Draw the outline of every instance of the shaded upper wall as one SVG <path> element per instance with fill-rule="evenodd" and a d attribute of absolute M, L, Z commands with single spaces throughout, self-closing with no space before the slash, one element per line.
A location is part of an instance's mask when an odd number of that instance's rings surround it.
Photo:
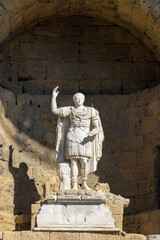
<path fill-rule="evenodd" d="M 54 16 L 65 16 L 82 15 L 96 17 L 103 19 L 108 20 L 120 26 L 124 27 L 144 42 L 154 52 L 158 59 L 160 59 L 159 55 L 160 49 L 160 31 L 159 20 L 160 10 L 159 6 L 160 0 L 92 0 L 94 1 L 86 0 L 48 0 L 50 1 L 42 0 L 0 0 L 0 37 L 1 44 L 7 37 L 11 37 L 15 34 L 23 31 L 27 28 L 32 26 L 46 19 L 51 18 Z"/>
<path fill-rule="evenodd" d="M 128 31 L 109 22 L 95 18 L 82 16 L 71 16 L 73 17 L 59 18 L 46 21 L 33 27 L 29 30 L 16 37 L 5 46 L 0 54 L 0 86 L 12 91 L 17 94 L 25 93 L 34 94 L 51 94 L 54 87 L 60 85 L 60 94 L 73 94 L 80 91 L 86 94 L 128 94 L 143 89 L 153 87 L 160 83 L 160 68 L 158 63 L 152 52 L 140 41 L 128 32 Z"/>

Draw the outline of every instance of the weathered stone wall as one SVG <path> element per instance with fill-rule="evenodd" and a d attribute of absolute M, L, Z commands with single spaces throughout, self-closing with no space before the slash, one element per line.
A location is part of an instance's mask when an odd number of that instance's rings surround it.
<path fill-rule="evenodd" d="M 153 235 L 160 233 L 160 218 L 159 220 L 160 213 L 160 209 L 156 209 L 156 210 L 140 213 L 136 215 L 129 215 L 124 217 L 124 230 L 129 233 L 129 232 L 133 232 L 133 228 L 134 229 L 136 233 L 140 233 L 146 235 L 151 234 L 148 237 L 149 240 L 153 239 L 156 240 L 160 239 L 160 235 Z"/>
<path fill-rule="evenodd" d="M 0 190 L 1 194 L 0 207 L 0 229 L 18 229 L 29 229 L 31 209 L 31 204 L 45 197 L 46 193 L 56 191 L 58 187 L 54 147 L 56 130 L 56 117 L 50 113 L 50 104 L 52 88 L 59 84 L 62 95 L 58 98 L 59 106 L 72 104 L 71 94 L 77 91 L 82 91 L 87 94 L 86 99 L 86 105 L 93 104 L 100 112 L 106 138 L 103 148 L 103 157 L 98 166 L 98 172 L 89 176 L 89 184 L 92 188 L 98 182 L 109 182 L 112 192 L 131 199 L 131 203 L 125 214 L 130 215 L 158 208 L 160 200 L 159 189 L 160 139 L 159 135 L 160 101 L 160 86 L 135 93 L 138 89 L 156 86 L 159 82 L 159 66 L 152 53 L 135 38 L 126 31 L 110 23 L 91 18 L 77 17 L 70 18 L 51 20 L 44 24 L 35 27 L 11 41 L 0 54 L 0 85 L 13 92 L 1 89 L 0 94 L 1 103 L 0 108 L 0 174 Z M 123 95 L 106 95 L 108 94 L 121 94 Z"/>
<path fill-rule="evenodd" d="M 60 18 L 48 21 L 40 25 L 37 25 L 28 31 L 11 41 L 2 51 L 0 55 L 0 86 L 10 90 L 16 93 L 43 94 L 51 94 L 53 87 L 59 85 L 63 94 L 72 94 L 78 91 L 82 91 L 86 94 L 121 94 L 130 93 L 148 87 L 156 86 L 160 81 L 160 68 L 158 62 L 149 49 L 127 31 L 111 23 L 94 18 L 90 18 L 79 16 L 74 17 Z"/>
<path fill-rule="evenodd" d="M 159 160 L 160 162 L 159 153 L 160 139 L 159 134 L 160 102 L 160 88 L 158 85 L 156 88 L 144 90 L 134 94 L 128 95 L 88 95 L 86 98 L 86 105 L 94 104 L 95 108 L 99 109 L 106 138 L 103 147 L 103 157 L 99 163 L 97 172 L 89 176 L 89 186 L 93 187 L 98 181 L 103 182 L 108 182 L 113 193 L 120 194 L 131 199 L 130 205 L 127 209 L 126 214 L 134 214 L 147 211 L 158 208 L 160 199 L 159 190 Z M 50 112 L 50 104 L 51 96 L 43 95 L 32 96 L 25 94 L 16 96 L 12 93 L 6 90 L 1 89 L 0 93 L 2 102 L 1 105 L 1 146 L 0 150 L 1 172 L 0 180 L 1 192 L 1 229 L 14 229 L 14 221 L 18 230 L 21 226 L 21 223 L 26 222 L 25 228 L 29 228 L 30 213 L 30 204 L 34 203 L 45 196 L 46 184 L 48 182 L 52 183 L 52 192 L 57 188 L 55 154 L 54 148 L 55 138 L 56 118 Z M 58 99 L 59 106 L 72 104 L 71 96 L 60 95 Z M 137 231 L 133 227 L 132 231 Z M 12 154 L 12 147 L 14 150 Z"/>

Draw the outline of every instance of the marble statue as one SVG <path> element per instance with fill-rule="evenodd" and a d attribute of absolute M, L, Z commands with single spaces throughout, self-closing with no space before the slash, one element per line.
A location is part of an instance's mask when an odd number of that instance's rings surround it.
<path fill-rule="evenodd" d="M 109 192 L 109 186 L 103 183 L 103 188 L 108 191 L 108 192 L 104 192 L 98 188 L 102 187 L 100 184 L 96 186 L 96 191 L 89 188 L 87 184 L 87 177 L 89 173 L 96 171 L 98 162 L 102 155 L 102 143 L 104 139 L 103 131 L 98 111 L 95 108 L 84 106 L 85 96 L 81 93 L 77 93 L 72 97 L 76 106 L 70 106 L 58 108 L 56 99 L 58 95 L 58 86 L 53 91 L 51 106 L 53 113 L 59 116 L 57 125 L 56 156 L 56 160 L 59 164 L 60 191 L 47 197 L 46 201 L 44 201 L 36 217 L 34 227 L 34 231 L 77 231 L 94 232 L 119 233 L 120 229 L 116 227 L 114 218 L 112 216 L 112 212 L 110 211 L 108 202 L 112 205 L 111 195 L 108 196 Z M 82 183 L 82 189 L 85 190 L 78 189 L 77 177 L 81 175 Z M 115 201 L 115 194 L 114 196 L 114 203 Z"/>
<path fill-rule="evenodd" d="M 97 168 L 97 164 L 100 159 L 102 155 L 102 143 L 104 139 L 104 135 L 98 111 L 95 108 L 91 107 L 84 106 L 85 96 L 81 93 L 76 93 L 73 97 L 74 102 L 76 106 L 69 106 L 65 107 L 57 108 L 57 103 L 56 99 L 58 95 L 58 86 L 53 90 L 51 106 L 52 113 L 53 113 L 59 116 L 57 126 L 57 132 L 56 149 L 57 155 L 56 159 L 60 166 L 62 166 L 59 171 L 60 179 L 63 184 L 63 189 L 70 188 L 78 190 L 77 183 L 77 178 L 79 174 L 82 179 L 82 189 L 90 190 L 87 184 L 87 175 L 92 172 L 95 172 Z M 65 163 L 67 167 L 65 169 Z"/>

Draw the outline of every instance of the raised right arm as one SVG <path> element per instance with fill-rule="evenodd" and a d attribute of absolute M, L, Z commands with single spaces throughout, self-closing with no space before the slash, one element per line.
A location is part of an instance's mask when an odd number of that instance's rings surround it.
<path fill-rule="evenodd" d="M 57 103 L 56 99 L 59 93 L 59 91 L 57 91 L 58 87 L 58 86 L 53 90 L 51 104 L 51 109 L 52 113 L 53 113 L 57 115 L 61 114 L 60 113 L 60 109 L 58 108 L 57 107 Z"/>

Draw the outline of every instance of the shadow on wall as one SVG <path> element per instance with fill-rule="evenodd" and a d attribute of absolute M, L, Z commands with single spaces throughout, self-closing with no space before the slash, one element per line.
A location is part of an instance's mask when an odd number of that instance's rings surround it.
<path fill-rule="evenodd" d="M 158 152 L 158 153 L 155 159 L 155 169 L 154 167 L 155 173 L 156 189 L 157 195 L 157 206 L 158 204 L 157 208 L 160 209 L 160 145 L 156 146 L 156 148 Z"/>
<path fill-rule="evenodd" d="M 37 191 L 34 180 L 29 178 L 28 174 L 27 176 L 28 167 L 26 163 L 22 162 L 19 164 L 19 168 L 13 167 L 12 157 L 14 149 L 11 144 L 9 148 L 9 170 L 12 175 L 14 179 L 14 215 L 18 215 L 22 217 L 23 218 L 19 218 L 19 220 L 16 225 L 15 230 L 30 230 L 30 221 L 24 223 L 24 220 L 20 220 L 24 218 L 25 215 L 26 219 L 30 219 L 31 213 L 31 204 L 33 204 L 40 199 L 40 197 Z"/>

